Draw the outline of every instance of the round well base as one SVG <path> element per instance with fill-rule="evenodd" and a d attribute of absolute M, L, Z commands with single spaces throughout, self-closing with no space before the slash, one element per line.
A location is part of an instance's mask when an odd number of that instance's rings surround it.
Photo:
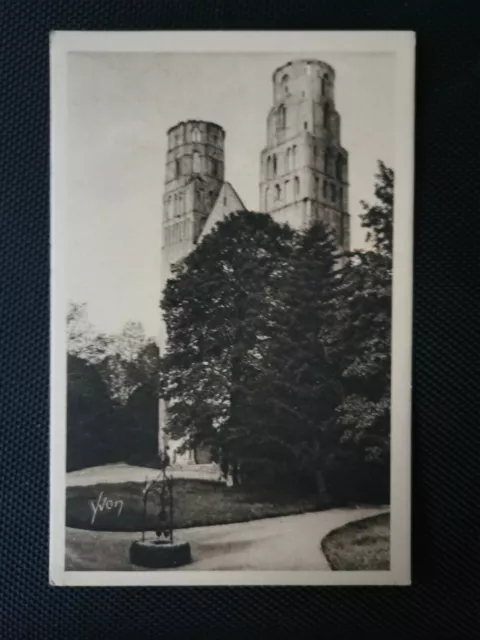
<path fill-rule="evenodd" d="M 192 562 L 190 546 L 188 542 L 182 541 L 172 543 L 158 540 L 151 540 L 147 541 L 137 541 L 133 542 L 130 548 L 130 562 L 138 566 L 157 569 L 164 568 L 172 568 L 182 566 Z"/>

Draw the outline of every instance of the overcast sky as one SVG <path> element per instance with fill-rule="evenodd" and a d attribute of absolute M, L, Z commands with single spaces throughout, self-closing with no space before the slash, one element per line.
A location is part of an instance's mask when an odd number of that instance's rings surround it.
<path fill-rule="evenodd" d="M 166 130 L 181 120 L 203 119 L 219 123 L 226 131 L 226 179 L 232 183 L 248 209 L 258 210 L 259 157 L 266 140 L 266 115 L 272 104 L 272 71 L 293 58 L 317 58 L 331 64 L 336 70 L 336 107 L 342 118 L 341 142 L 349 153 L 351 236 L 352 249 L 364 245 L 364 234 L 359 225 L 360 199 L 372 199 L 376 161 L 381 159 L 394 169 L 394 57 L 386 54 L 334 54 L 299 52 L 298 56 L 275 54 L 120 54 L 102 53 L 68 54 L 68 213 L 67 263 L 68 296 L 70 300 L 87 303 L 90 319 L 100 331 L 118 332 L 128 319 L 142 322 L 148 335 L 157 336 L 159 319 L 160 241 L 166 136 Z"/>

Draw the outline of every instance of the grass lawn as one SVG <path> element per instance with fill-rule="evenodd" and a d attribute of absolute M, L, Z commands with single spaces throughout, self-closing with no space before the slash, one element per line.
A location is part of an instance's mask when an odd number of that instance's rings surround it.
<path fill-rule="evenodd" d="M 348 524 L 330 533 L 322 542 L 322 548 L 333 570 L 347 571 L 354 570 L 389 570 L 390 562 L 390 514 L 387 513 Z"/>
<path fill-rule="evenodd" d="M 212 482 L 179 479 L 174 482 L 174 528 L 183 528 L 240 522 L 275 516 L 288 515 L 318 510 L 318 506 L 314 498 L 310 499 L 268 492 L 254 493 Z M 119 531 L 130 532 L 143 530 L 143 483 L 128 482 L 119 484 L 110 484 L 106 483 L 87 486 L 68 487 L 66 499 L 66 526 L 78 529 L 86 529 L 100 531 Z M 147 530 L 156 530 L 156 507 L 152 499 L 147 508 Z M 103 510 L 98 508 L 94 517 L 93 504 L 105 504 Z"/>

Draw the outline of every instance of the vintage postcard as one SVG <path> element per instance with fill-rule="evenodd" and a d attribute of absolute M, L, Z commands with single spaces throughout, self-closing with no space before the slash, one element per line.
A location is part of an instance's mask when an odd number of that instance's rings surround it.
<path fill-rule="evenodd" d="M 410 420 L 415 36 L 407 32 L 169 32 L 140 33 L 54 32 L 51 36 L 51 469 L 50 580 L 52 585 L 410 585 Z"/>

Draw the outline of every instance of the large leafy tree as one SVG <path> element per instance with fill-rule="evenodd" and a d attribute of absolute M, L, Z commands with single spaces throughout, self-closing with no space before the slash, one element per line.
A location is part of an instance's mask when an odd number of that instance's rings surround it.
<path fill-rule="evenodd" d="M 158 346 L 152 338 L 147 337 L 143 326 L 140 322 L 130 321 L 126 322 L 120 333 L 111 335 L 98 332 L 88 318 L 88 311 L 85 302 L 81 304 L 70 302 L 67 318 L 67 348 L 69 354 L 75 355 L 96 366 L 107 384 L 111 397 L 115 400 L 125 405 L 132 393 L 141 385 L 154 382 L 158 388 L 159 355 Z"/>
<path fill-rule="evenodd" d="M 109 387 L 112 397 L 123 405 L 127 403 L 129 398 L 140 386 L 148 384 L 158 388 L 159 355 L 158 346 L 154 340 L 146 337 L 144 329 L 141 323 L 131 321 L 126 323 L 120 334 L 109 337 L 109 345 L 104 357 L 98 365 Z"/>
<path fill-rule="evenodd" d="M 105 463 L 116 459 L 118 453 L 116 449 L 118 440 L 115 436 L 115 406 L 112 402 L 106 385 L 95 365 L 75 355 L 68 355 L 67 370 L 67 466 L 68 470 Z"/>
<path fill-rule="evenodd" d="M 258 388 L 257 419 L 264 418 L 263 448 L 257 443 L 257 453 L 266 457 L 276 456 L 289 471 L 290 479 L 301 476 L 314 482 L 321 502 L 328 501 L 324 472 L 328 457 L 336 443 L 334 437 L 335 411 L 342 398 L 342 388 L 339 384 L 341 343 L 338 329 L 339 309 L 338 291 L 339 279 L 337 270 L 338 256 L 335 239 L 329 229 L 319 222 L 298 236 L 294 251 L 275 306 L 275 339 L 270 342 L 263 366 L 262 384 Z"/>
<path fill-rule="evenodd" d="M 374 191 L 375 203 L 361 202 L 364 211 L 361 217 L 362 228 L 366 229 L 366 240 L 372 243 L 376 252 L 386 257 L 392 256 L 393 240 L 393 217 L 394 195 L 394 173 L 392 169 L 386 166 L 384 162 L 378 160 L 378 169 L 375 178 L 375 184 Z"/>
<path fill-rule="evenodd" d="M 69 379 L 68 394 L 69 464 L 79 464 L 83 460 L 87 463 L 94 458 L 99 465 L 108 461 L 154 456 L 157 451 L 158 431 L 159 352 L 156 342 L 146 336 L 142 324 L 128 321 L 118 335 L 106 335 L 98 332 L 89 320 L 86 305 L 71 303 L 67 317 L 68 355 L 68 369 Z M 108 419 L 94 416 L 105 416 L 108 412 Z"/>
<path fill-rule="evenodd" d="M 158 451 L 159 416 L 158 407 L 158 384 L 153 378 L 150 382 L 145 382 L 138 386 L 130 395 L 125 405 L 121 410 L 121 415 L 123 424 L 122 435 L 124 446 L 124 458 L 129 462 L 143 462 L 155 456 Z"/>
<path fill-rule="evenodd" d="M 67 318 L 67 350 L 69 354 L 74 355 L 88 362 L 96 364 L 105 358 L 109 350 L 110 345 L 110 341 L 109 337 L 96 331 L 94 325 L 90 322 L 86 303 L 80 303 L 70 302 L 68 307 Z"/>
<path fill-rule="evenodd" d="M 344 477 L 355 478 L 355 468 L 363 479 L 366 493 L 376 492 L 386 497 L 388 484 L 390 445 L 391 315 L 392 289 L 392 248 L 394 175 L 392 170 L 379 161 L 375 187 L 376 200 L 373 204 L 363 203 L 362 225 L 367 231 L 367 240 L 374 249 L 351 253 L 343 272 L 344 317 L 343 328 L 344 351 L 342 380 L 346 396 L 338 411 L 338 424 L 341 431 L 341 438 L 338 458 Z"/>
<path fill-rule="evenodd" d="M 163 373 L 162 394 L 169 404 L 169 418 L 168 429 L 175 438 L 184 437 L 189 447 L 204 443 L 213 445 L 224 468 L 229 468 L 237 481 L 238 462 L 249 445 L 249 422 L 252 385 L 257 378 L 259 366 L 272 335 L 273 317 L 278 290 L 291 256 L 294 233 L 289 227 L 277 225 L 269 215 L 250 212 L 233 213 L 216 225 L 214 229 L 176 269 L 174 276 L 167 283 L 162 303 L 168 338 L 168 350 L 162 359 Z"/>

